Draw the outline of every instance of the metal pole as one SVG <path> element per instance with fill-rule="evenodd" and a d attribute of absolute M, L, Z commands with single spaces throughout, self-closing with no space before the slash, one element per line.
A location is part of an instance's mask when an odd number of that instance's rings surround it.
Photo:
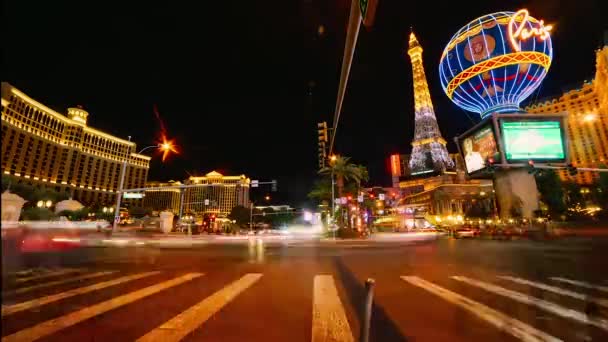
<path fill-rule="evenodd" d="M 336 133 L 346 89 L 354 53 L 358 37 L 361 19 L 361 15 L 358 0 L 352 0 L 351 5 L 344 52 L 342 63 L 340 80 L 336 105 L 334 116 L 332 137 L 331 137 L 329 149 L 329 155 L 332 155 Z"/>
<path fill-rule="evenodd" d="M 184 201 L 185 189 L 181 189 L 180 198 L 180 206 L 178 219 L 180 223 L 182 223 L 183 211 Z M 189 223 L 188 226 L 188 235 L 191 236 L 191 227 Z"/>
<path fill-rule="evenodd" d="M 360 334 L 360 342 L 369 342 L 369 334 L 371 322 L 372 308 L 374 294 L 375 280 L 371 278 L 368 278 L 365 283 L 366 293 L 366 299 L 365 303 Z"/>
<path fill-rule="evenodd" d="M 331 202 L 331 209 L 332 207 L 331 217 L 332 225 L 336 224 L 335 223 L 335 206 L 334 181 L 334 171 L 332 166 L 331 177 L 331 185 L 332 189 Z M 335 240 L 335 231 L 332 226 L 332 234 Z"/>
<path fill-rule="evenodd" d="M 254 230 L 253 229 L 253 209 L 254 203 L 253 201 L 249 202 L 251 203 L 250 210 L 250 231 Z"/>
<path fill-rule="evenodd" d="M 117 199 L 116 203 L 115 214 L 112 231 L 115 231 L 117 228 L 117 224 L 119 220 L 120 216 L 120 208 L 123 189 L 124 184 L 124 180 L 126 172 L 127 163 L 128 159 L 128 155 L 129 151 L 126 155 L 122 166 L 120 178 L 119 185 L 117 192 Z M 128 140 L 130 143 L 131 139 L 131 136 L 128 136 Z"/>

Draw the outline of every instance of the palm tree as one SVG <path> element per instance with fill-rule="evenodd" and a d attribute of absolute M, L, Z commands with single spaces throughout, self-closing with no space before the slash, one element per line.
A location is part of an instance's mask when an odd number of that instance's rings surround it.
<path fill-rule="evenodd" d="M 350 157 L 337 157 L 335 160 L 331 161 L 329 166 L 320 170 L 319 173 L 325 175 L 332 175 L 336 178 L 336 182 L 338 193 L 338 197 L 342 197 L 342 196 L 346 181 L 353 181 L 358 184 L 368 179 L 367 171 L 364 167 L 350 163 Z"/>

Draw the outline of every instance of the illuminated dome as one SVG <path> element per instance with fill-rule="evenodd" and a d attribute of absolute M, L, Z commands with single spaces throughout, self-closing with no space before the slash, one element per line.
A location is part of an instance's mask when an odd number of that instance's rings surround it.
<path fill-rule="evenodd" d="M 545 25 L 543 21 L 529 16 L 527 9 L 516 12 L 499 12 L 486 15 L 472 21 L 462 28 L 454 35 L 445 48 L 441 57 L 439 67 L 441 83 L 448 97 L 457 105 L 466 110 L 479 113 L 483 117 L 495 112 L 503 113 L 521 111 L 519 104 L 538 87 L 547 73 L 553 57 L 550 33 L 551 25 Z"/>

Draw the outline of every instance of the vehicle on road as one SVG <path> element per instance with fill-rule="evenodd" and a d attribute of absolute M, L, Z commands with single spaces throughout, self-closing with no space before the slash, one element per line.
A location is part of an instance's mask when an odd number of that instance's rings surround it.
<path fill-rule="evenodd" d="M 477 230 L 470 228 L 461 227 L 454 230 L 453 234 L 454 238 L 467 238 L 465 237 L 471 238 L 475 237 L 479 235 Z"/>
<path fill-rule="evenodd" d="M 81 238 L 92 234 L 105 233 L 111 232 L 112 226 L 108 221 L 102 220 L 76 221 L 68 221 L 66 218 L 53 221 L 22 221 L 16 224 L 5 226 L 3 224 L 3 247 L 9 247 L 23 253 L 33 253 L 40 252 L 59 251 L 79 247 L 81 244 Z"/>

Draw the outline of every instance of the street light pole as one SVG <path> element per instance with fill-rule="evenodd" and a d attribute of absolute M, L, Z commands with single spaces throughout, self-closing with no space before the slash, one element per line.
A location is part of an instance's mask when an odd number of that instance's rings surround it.
<path fill-rule="evenodd" d="M 251 201 L 250 212 L 250 231 L 254 230 L 253 229 L 253 213 L 254 203 L 255 202 Z"/>
<path fill-rule="evenodd" d="M 120 208 L 124 183 L 124 181 L 126 174 L 126 169 L 129 155 L 128 151 L 122 166 L 120 177 L 119 186 L 117 192 L 117 197 L 115 213 L 114 219 L 113 226 L 112 230 L 115 231 L 117 229 L 117 225 L 120 217 Z M 136 154 L 140 154 L 146 150 L 152 148 L 159 148 L 162 146 L 158 144 L 156 145 L 152 145 L 145 147 Z M 131 136 L 128 136 L 128 141 L 131 142 Z"/>
<path fill-rule="evenodd" d="M 331 172 L 331 206 L 332 210 L 331 214 L 332 222 L 334 221 L 335 209 L 335 200 L 334 187 L 335 189 L 334 182 L 334 172 L 332 167 Z"/>
<path fill-rule="evenodd" d="M 120 177 L 119 186 L 117 190 L 117 196 L 115 213 L 112 231 L 115 231 L 117 228 L 117 224 L 120 217 L 120 209 L 122 194 L 123 187 L 127 164 L 129 152 L 127 150 L 127 154 L 124 159 L 121 171 Z M 131 136 L 128 136 L 128 140 L 130 143 L 131 139 Z"/>

